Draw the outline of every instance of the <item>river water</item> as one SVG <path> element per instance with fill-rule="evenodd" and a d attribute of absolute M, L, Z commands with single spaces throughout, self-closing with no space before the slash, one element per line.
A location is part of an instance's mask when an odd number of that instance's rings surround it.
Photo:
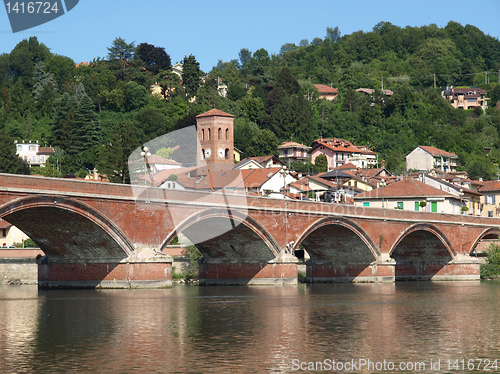
<path fill-rule="evenodd" d="M 441 372 L 446 373 L 481 372 L 498 372 L 495 360 L 500 360 L 500 282 L 404 282 L 389 284 L 338 284 L 255 287 L 205 287 L 178 285 L 166 290 L 64 290 L 40 291 L 34 286 L 0 286 L 0 373 L 231 373 L 332 372 L 336 369 L 358 373 L 391 372 Z"/>

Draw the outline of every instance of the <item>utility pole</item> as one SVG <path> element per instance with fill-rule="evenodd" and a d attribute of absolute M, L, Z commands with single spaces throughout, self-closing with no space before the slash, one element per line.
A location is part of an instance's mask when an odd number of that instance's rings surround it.
<path fill-rule="evenodd" d="M 436 88 L 436 75 L 434 72 L 434 88 Z"/>

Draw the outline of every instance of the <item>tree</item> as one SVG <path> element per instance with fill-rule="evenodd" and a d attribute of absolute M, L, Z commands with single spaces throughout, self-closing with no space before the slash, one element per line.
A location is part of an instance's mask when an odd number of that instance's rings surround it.
<path fill-rule="evenodd" d="M 183 63 L 183 67 L 182 80 L 184 84 L 187 96 L 191 98 L 195 96 L 200 84 L 201 71 L 199 67 L 199 64 L 196 60 L 195 56 L 191 55 L 184 57 Z"/>
<path fill-rule="evenodd" d="M 29 40 L 24 39 L 24 40 L 17 44 L 10 54 L 10 67 L 13 75 L 19 77 L 24 77 L 23 81 L 26 87 L 31 86 L 34 72 L 34 68 L 37 63 L 46 61 L 51 55 L 49 50 L 43 43 L 39 43 L 36 37 L 30 37 Z"/>
<path fill-rule="evenodd" d="M 29 174 L 29 169 L 26 163 L 21 160 L 16 153 L 16 146 L 13 138 L 9 135 L 5 129 L 0 129 L 0 173 L 25 174 Z"/>
<path fill-rule="evenodd" d="M 121 122 L 116 125 L 108 136 L 108 139 L 105 144 L 100 153 L 98 165 L 98 169 L 101 174 L 105 174 L 112 183 L 130 183 L 130 176 L 128 168 L 128 158 L 136 148 L 140 146 L 141 144 L 138 140 L 137 134 L 132 124 L 128 122 Z"/>
<path fill-rule="evenodd" d="M 277 155 L 279 143 L 278 139 L 274 133 L 266 129 L 259 131 L 252 139 L 249 146 L 247 151 L 249 155 L 256 156 L 273 155 Z"/>
<path fill-rule="evenodd" d="M 108 47 L 108 60 L 112 61 L 113 60 L 118 60 L 124 63 L 127 61 L 132 60 L 134 56 L 135 48 L 134 42 L 130 43 L 126 43 L 124 39 L 117 37 L 112 43 L 111 47 Z"/>
<path fill-rule="evenodd" d="M 98 118 L 95 112 L 95 107 L 90 98 L 85 93 L 78 103 L 75 113 L 75 129 L 74 131 L 72 145 L 68 152 L 69 156 L 73 156 L 72 162 L 79 168 L 93 169 L 97 162 L 99 145 L 102 144 L 102 133 Z"/>
<path fill-rule="evenodd" d="M 169 55 L 165 51 L 164 47 L 157 47 L 153 45 L 146 43 L 141 43 L 137 48 L 136 53 L 136 57 L 139 57 L 144 63 L 143 67 L 149 71 L 156 75 L 162 70 L 167 70 L 171 68 L 171 60 Z"/>
<path fill-rule="evenodd" d="M 340 29 L 337 25 L 335 28 L 327 27 L 327 32 L 326 39 L 334 43 L 336 43 L 339 39 L 341 35 Z"/>
<path fill-rule="evenodd" d="M 326 155 L 322 154 L 319 154 L 315 159 L 314 165 L 317 167 L 318 172 L 326 172 L 328 169 L 328 161 Z"/>
<path fill-rule="evenodd" d="M 77 103 L 74 97 L 65 92 L 61 97 L 56 100 L 55 105 L 55 114 L 53 122 L 53 127 L 51 141 L 52 145 L 60 147 L 62 150 L 66 151 L 70 149 L 72 145 L 75 122 L 75 114 Z"/>
<path fill-rule="evenodd" d="M 170 147 L 162 147 L 164 148 L 160 148 L 155 154 L 160 157 L 167 159 L 170 159 L 174 151 L 174 149 Z"/>
<path fill-rule="evenodd" d="M 112 64 L 120 66 L 120 70 L 118 74 L 118 78 L 125 81 L 125 71 L 127 67 L 132 65 L 132 62 L 136 48 L 135 47 L 134 42 L 130 43 L 126 43 L 124 39 L 118 37 L 113 41 L 112 46 L 107 48 L 109 52 L 108 55 L 108 59 Z"/>

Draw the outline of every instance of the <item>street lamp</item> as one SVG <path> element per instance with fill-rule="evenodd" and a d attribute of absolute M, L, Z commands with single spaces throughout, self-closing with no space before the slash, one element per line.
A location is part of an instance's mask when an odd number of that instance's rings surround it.
<path fill-rule="evenodd" d="M 463 208 L 463 198 L 464 194 L 463 189 L 460 189 L 459 192 L 460 199 L 461 201 L 460 214 L 463 214 L 464 212 L 462 208 Z"/>
<path fill-rule="evenodd" d="M 290 171 L 286 168 L 288 167 L 284 166 L 283 167 L 280 171 L 280 173 L 283 177 L 283 186 L 284 184 L 283 191 L 283 195 L 285 199 L 286 189 L 286 175 L 290 174 Z"/>
<path fill-rule="evenodd" d="M 380 183 L 380 185 L 382 188 L 382 208 L 384 208 L 384 188 L 386 185 L 386 183 L 384 179 L 382 179 Z"/>
<path fill-rule="evenodd" d="M 146 178 L 147 176 L 147 165 L 148 159 L 151 155 L 150 151 L 149 153 L 149 148 L 146 146 L 144 146 L 143 151 L 142 149 L 141 155 L 144 159 L 145 164 L 144 175 L 144 183 L 146 186 L 147 182 Z"/>

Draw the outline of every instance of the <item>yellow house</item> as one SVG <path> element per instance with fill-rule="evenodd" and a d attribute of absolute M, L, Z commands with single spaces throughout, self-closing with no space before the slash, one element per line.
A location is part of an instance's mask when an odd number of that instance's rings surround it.
<path fill-rule="evenodd" d="M 241 156 L 242 152 L 238 149 L 235 146 L 233 150 L 234 154 L 234 159 L 235 163 L 239 163 L 241 160 Z"/>
<path fill-rule="evenodd" d="M 483 194 L 481 197 L 481 203 L 483 207 L 481 211 L 481 216 L 486 217 L 500 217 L 500 181 L 496 180 L 497 181 L 489 181 L 483 182 L 483 186 L 479 187 L 479 192 Z"/>

